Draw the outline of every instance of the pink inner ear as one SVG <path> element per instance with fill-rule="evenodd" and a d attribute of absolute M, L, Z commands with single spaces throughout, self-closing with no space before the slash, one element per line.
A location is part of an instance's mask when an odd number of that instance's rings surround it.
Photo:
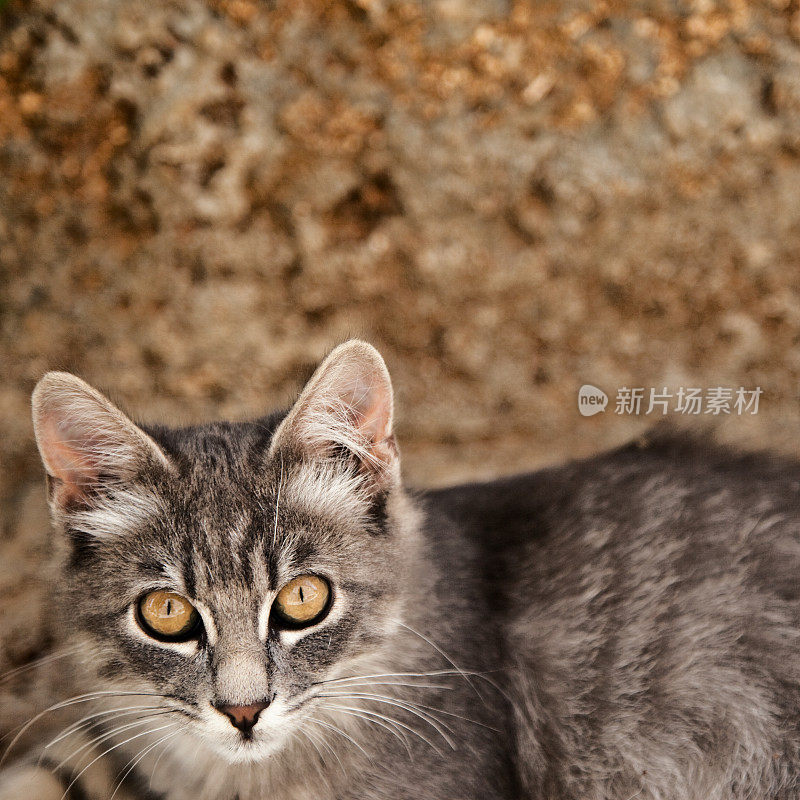
<path fill-rule="evenodd" d="M 373 373 L 362 373 L 357 378 L 354 386 L 344 393 L 342 398 L 347 404 L 353 417 L 353 426 L 368 444 L 370 453 L 376 462 L 388 465 L 397 455 L 391 429 L 392 419 L 392 399 L 390 390 L 380 376 Z"/>
<path fill-rule="evenodd" d="M 169 469 L 170 464 L 154 442 L 98 392 L 74 376 L 64 373 L 52 372 L 46 374 L 35 388 L 32 399 L 34 428 L 42 460 L 50 478 L 51 500 L 57 504 L 81 501 L 93 502 L 100 481 L 105 481 L 107 475 L 116 482 L 132 478 L 144 460 L 157 460 Z"/>
<path fill-rule="evenodd" d="M 355 426 L 365 439 L 375 444 L 379 443 L 389 435 L 390 415 L 390 399 L 382 389 L 380 382 L 368 383 L 369 376 L 362 376 L 355 387 L 349 390 L 344 398 L 355 417 L 353 421 Z"/>
<path fill-rule="evenodd" d="M 98 445 L 85 431 L 78 430 L 73 426 L 60 425 L 54 419 L 47 419 L 43 421 L 41 441 L 48 471 L 62 484 L 57 490 L 59 502 L 68 503 L 85 496 L 92 485 L 97 482 L 100 469 L 99 458 L 92 452 Z"/>

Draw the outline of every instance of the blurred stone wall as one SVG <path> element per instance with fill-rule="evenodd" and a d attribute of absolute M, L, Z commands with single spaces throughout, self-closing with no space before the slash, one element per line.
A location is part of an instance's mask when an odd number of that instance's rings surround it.
<path fill-rule="evenodd" d="M 0 669 L 38 651 L 42 641 L 41 593 L 36 582 L 47 546 L 41 475 L 29 421 L 28 394 L 46 368 L 69 368 L 106 390 L 136 417 L 176 422 L 253 415 L 286 403 L 330 347 L 353 334 L 369 339 L 383 351 L 397 384 L 400 440 L 409 479 L 417 485 L 491 476 L 589 453 L 641 432 L 651 419 L 607 412 L 587 419 L 577 414 L 576 390 L 588 381 L 613 394 L 620 386 L 762 386 L 759 415 L 728 420 L 733 438 L 791 449 L 797 445 L 800 362 L 800 12 L 797 1 L 608 2 L 479 0 L 174 0 L 154 3 L 141 0 L 13 0 L 0 11 L 0 402 L 1 594 L 4 606 Z"/>

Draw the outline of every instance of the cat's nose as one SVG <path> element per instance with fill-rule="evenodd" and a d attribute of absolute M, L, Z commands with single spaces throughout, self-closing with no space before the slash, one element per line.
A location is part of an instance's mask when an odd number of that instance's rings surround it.
<path fill-rule="evenodd" d="M 269 706 L 269 700 L 246 705 L 216 705 L 215 708 L 221 713 L 227 716 L 234 727 L 245 733 L 250 733 L 257 721 L 261 712 Z"/>

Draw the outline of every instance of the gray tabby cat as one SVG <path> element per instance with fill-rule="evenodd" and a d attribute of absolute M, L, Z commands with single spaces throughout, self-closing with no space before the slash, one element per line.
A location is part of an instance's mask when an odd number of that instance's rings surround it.
<path fill-rule="evenodd" d="M 100 394 L 72 375 L 51 372 L 38 384 L 33 397 L 35 432 L 47 474 L 51 510 L 65 550 L 58 599 L 75 688 L 55 710 L 75 712 L 59 737 L 2 774 L 0 798 L 36 800 L 134 798 L 177 800 L 489 800 L 514 797 L 541 800 L 691 800 L 800 798 L 800 466 L 766 456 L 741 456 L 681 437 L 649 440 L 580 463 L 499 481 L 413 495 L 403 490 L 392 426 L 392 388 L 384 363 L 371 345 L 353 341 L 337 348 L 319 368 L 291 410 L 248 423 L 219 423 L 181 429 L 137 426 Z"/>

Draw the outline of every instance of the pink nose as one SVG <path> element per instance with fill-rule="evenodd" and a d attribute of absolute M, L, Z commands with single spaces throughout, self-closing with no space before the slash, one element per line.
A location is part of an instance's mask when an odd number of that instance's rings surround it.
<path fill-rule="evenodd" d="M 230 720 L 232 725 L 238 729 L 246 733 L 250 732 L 256 723 L 260 714 L 269 704 L 269 702 L 261 702 L 248 705 L 220 705 L 216 706 L 217 710 L 227 716 Z"/>

